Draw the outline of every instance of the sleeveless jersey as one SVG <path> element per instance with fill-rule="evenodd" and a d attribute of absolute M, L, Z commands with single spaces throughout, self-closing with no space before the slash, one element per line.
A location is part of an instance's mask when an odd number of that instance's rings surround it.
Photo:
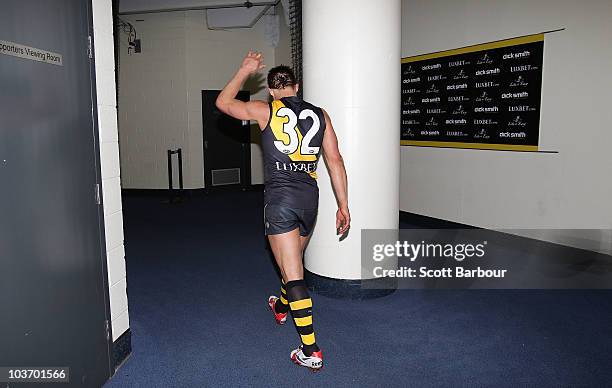
<path fill-rule="evenodd" d="M 264 164 L 265 182 L 264 200 L 266 204 L 277 204 L 299 209 L 318 209 L 318 191 L 316 171 L 325 129 L 325 119 L 322 109 L 302 100 L 297 95 L 274 100 L 270 105 L 270 118 L 268 124 L 262 132 L 262 143 Z"/>

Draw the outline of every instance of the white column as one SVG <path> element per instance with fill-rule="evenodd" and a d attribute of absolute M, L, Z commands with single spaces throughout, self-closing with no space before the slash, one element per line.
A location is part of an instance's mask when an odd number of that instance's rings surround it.
<path fill-rule="evenodd" d="M 400 0 L 369 1 L 363 0 L 305 0 L 303 4 L 303 51 L 304 99 L 324 108 L 329 114 L 338 137 L 348 174 L 349 202 L 352 218 L 352 227 L 347 238 L 340 242 L 335 232 L 335 215 L 337 207 L 327 170 L 322 162 L 318 168 L 320 195 L 320 203 L 318 221 L 305 256 L 305 267 L 312 273 L 336 279 L 362 279 L 360 238 L 362 229 L 397 229 L 399 212 L 400 95 L 401 71 L 400 65 L 401 7 Z"/>

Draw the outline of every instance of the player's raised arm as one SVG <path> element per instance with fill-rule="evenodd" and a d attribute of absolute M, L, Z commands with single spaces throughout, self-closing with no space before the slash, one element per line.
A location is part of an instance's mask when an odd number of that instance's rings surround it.
<path fill-rule="evenodd" d="M 332 184 L 336 197 L 338 205 L 338 210 L 336 214 L 336 225 L 337 233 L 341 235 L 345 233 L 350 228 L 350 214 L 348 206 L 348 183 L 347 176 L 343 160 L 339 150 L 337 137 L 334 130 L 327 112 L 323 111 L 325 117 L 326 125 L 323 141 L 323 153 L 329 172 Z"/>
<path fill-rule="evenodd" d="M 257 72 L 265 67 L 262 54 L 250 51 L 243 60 L 241 66 L 219 95 L 216 101 L 216 105 L 219 110 L 239 120 L 255 120 L 259 122 L 260 126 L 265 124 L 268 118 L 269 112 L 268 104 L 263 101 L 254 101 L 244 102 L 235 98 L 244 83 L 250 75 Z"/>

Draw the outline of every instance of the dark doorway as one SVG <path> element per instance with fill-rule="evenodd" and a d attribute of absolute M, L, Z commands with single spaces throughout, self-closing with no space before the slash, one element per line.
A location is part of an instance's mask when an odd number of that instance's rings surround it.
<path fill-rule="evenodd" d="M 10 53 L 0 54 L 0 197 L 0 305 L 2 317 L 0 321 L 0 365 L 27 367 L 70 367 L 70 386 L 101 386 L 110 376 L 110 340 L 108 294 L 102 213 L 98 193 L 100 178 L 95 110 L 93 68 L 88 49 L 92 32 L 91 3 L 83 0 L 3 0 L 0 16 L 0 38 L 12 48 Z M 61 64 L 53 53 L 50 62 L 34 55 L 25 46 L 62 55 Z M 14 55 L 23 51 L 27 57 Z"/>
<path fill-rule="evenodd" d="M 215 101 L 220 92 L 219 90 L 202 90 L 204 165 L 204 176 L 206 189 L 232 186 L 246 188 L 251 185 L 250 136 L 250 122 L 235 119 L 219 111 L 215 105 Z M 247 91 L 239 91 L 237 99 L 248 102 L 251 94 Z"/>

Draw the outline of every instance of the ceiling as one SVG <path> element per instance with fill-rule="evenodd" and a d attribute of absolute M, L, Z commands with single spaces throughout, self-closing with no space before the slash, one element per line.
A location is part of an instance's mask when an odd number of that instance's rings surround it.
<path fill-rule="evenodd" d="M 119 14 L 126 14 L 143 13 L 195 9 L 220 8 L 231 7 L 240 7 L 244 8 L 245 1 L 239 0 L 119 0 Z M 254 5 L 272 5 L 277 3 L 277 0 L 248 0 Z"/>

